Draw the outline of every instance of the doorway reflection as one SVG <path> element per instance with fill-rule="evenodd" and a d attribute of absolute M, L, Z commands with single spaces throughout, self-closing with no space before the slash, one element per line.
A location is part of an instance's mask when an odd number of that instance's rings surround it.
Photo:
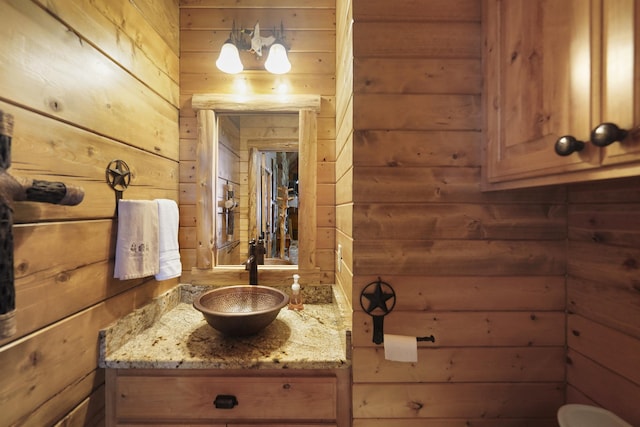
<path fill-rule="evenodd" d="M 299 114 L 285 113 L 218 114 L 218 134 L 217 219 L 217 254 L 218 265 L 237 265 L 245 260 L 250 240 L 262 240 L 265 248 L 265 265 L 296 265 L 298 261 L 298 211 L 300 199 L 298 166 L 299 162 Z"/>

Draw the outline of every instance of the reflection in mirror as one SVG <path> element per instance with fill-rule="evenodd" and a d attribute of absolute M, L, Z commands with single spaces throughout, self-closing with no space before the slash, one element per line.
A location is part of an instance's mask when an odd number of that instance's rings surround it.
<path fill-rule="evenodd" d="M 223 126 L 219 127 L 217 117 L 227 114 L 235 115 L 241 118 L 245 115 L 284 113 L 297 115 L 298 167 L 298 265 L 259 266 L 265 269 L 260 277 L 261 283 L 279 283 L 285 278 L 289 279 L 294 272 L 303 272 L 309 280 L 318 280 L 321 274 L 316 265 L 317 233 L 316 191 L 317 187 L 317 116 L 320 110 L 321 96 L 296 94 L 286 95 L 256 94 L 248 95 L 216 94 L 193 94 L 191 104 L 197 112 L 198 141 L 196 148 L 196 180 L 198 184 L 195 191 L 196 217 L 196 237 L 195 267 L 191 274 L 221 283 L 236 284 L 245 278 L 244 266 L 240 264 L 225 264 L 223 258 L 235 251 L 244 256 L 248 255 L 248 248 L 240 247 L 249 243 L 248 187 L 249 181 L 247 177 L 249 153 L 246 153 L 246 166 L 240 162 L 241 148 L 218 150 L 227 136 L 217 134 L 225 131 Z M 233 230 L 233 236 L 230 240 L 225 234 L 227 246 L 221 244 L 223 219 L 225 232 Z M 237 202 L 238 210 L 231 215 L 222 214 L 222 209 L 235 210 Z M 237 158 L 235 162 L 225 162 L 218 157 Z M 227 171 L 219 171 L 219 165 L 231 165 Z M 230 128 L 229 132 L 239 132 L 240 125 Z M 246 205 L 245 215 L 240 209 Z M 287 152 L 295 150 L 279 150 Z"/>
<path fill-rule="evenodd" d="M 245 261 L 248 251 L 248 242 L 253 239 L 264 244 L 264 265 L 296 265 L 298 257 L 298 211 L 299 201 L 298 150 L 298 114 L 277 113 L 263 114 L 246 113 L 242 114 L 218 114 L 218 136 L 217 219 L 217 265 L 238 265 Z"/>

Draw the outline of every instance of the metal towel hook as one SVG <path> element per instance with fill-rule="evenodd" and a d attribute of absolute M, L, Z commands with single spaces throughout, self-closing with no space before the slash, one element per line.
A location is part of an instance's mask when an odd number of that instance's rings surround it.
<path fill-rule="evenodd" d="M 117 159 L 111 161 L 108 165 L 105 173 L 106 177 L 106 181 L 111 188 L 115 191 L 115 211 L 116 217 L 118 212 L 118 203 L 122 198 L 123 193 L 129 186 L 131 178 L 131 174 L 129 166 L 122 160 Z"/>

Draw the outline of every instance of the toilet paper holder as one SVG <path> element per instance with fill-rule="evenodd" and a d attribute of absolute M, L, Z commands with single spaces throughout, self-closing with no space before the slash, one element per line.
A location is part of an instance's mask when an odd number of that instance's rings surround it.
<path fill-rule="evenodd" d="M 378 277 L 378 280 L 370 283 L 363 288 L 360 297 L 360 303 L 363 310 L 373 318 L 373 336 L 372 341 L 376 344 L 382 344 L 384 341 L 384 316 L 391 312 L 395 306 L 396 300 L 396 294 L 392 286 Z M 426 341 L 435 342 L 435 337 L 432 335 L 428 336 L 416 337 L 416 341 Z"/>

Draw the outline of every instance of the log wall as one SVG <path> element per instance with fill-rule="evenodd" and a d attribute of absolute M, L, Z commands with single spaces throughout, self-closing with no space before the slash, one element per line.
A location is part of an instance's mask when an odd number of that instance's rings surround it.
<path fill-rule="evenodd" d="M 156 1 L 4 0 L 0 2 L 0 109 L 15 116 L 11 174 L 82 186 L 86 195 L 80 205 L 71 207 L 22 202 L 15 204 L 14 246 L 18 334 L 0 341 L 0 425 L 42 426 L 59 425 L 104 425 L 104 371 L 98 368 L 98 331 L 177 283 L 177 279 L 158 283 L 151 278 L 126 281 L 112 279 L 116 229 L 114 192 L 105 182 L 105 169 L 112 159 L 122 159 L 130 165 L 133 176 L 124 198 L 137 199 L 168 198 L 178 200 L 178 6 L 171 0 Z"/>
<path fill-rule="evenodd" d="M 567 262 L 568 275 L 567 282 L 567 332 L 568 352 L 566 360 L 567 382 L 567 401 L 602 406 L 615 412 L 633 425 L 640 425 L 640 376 L 638 368 L 640 361 L 640 178 L 627 179 L 569 186 L 569 199 L 568 222 L 569 238 Z"/>
<path fill-rule="evenodd" d="M 352 304 L 353 263 L 353 146 L 353 47 L 352 4 L 351 0 L 337 0 L 336 5 L 337 24 L 336 79 L 336 164 L 335 168 L 336 184 L 336 232 L 335 255 L 336 259 L 335 282 L 343 291 L 348 301 Z"/>
<path fill-rule="evenodd" d="M 316 262 L 320 269 L 321 283 L 333 283 L 335 227 L 335 182 L 334 178 L 335 152 L 335 0 L 302 1 L 296 0 L 281 0 L 267 4 L 263 1 L 233 2 L 210 0 L 180 0 L 180 171 L 181 215 L 180 244 L 183 256 L 184 278 L 188 279 L 188 270 L 195 266 L 195 256 L 197 244 L 195 223 L 196 193 L 195 171 L 197 130 L 195 113 L 191 106 L 191 95 L 198 93 L 235 93 L 244 90 L 257 94 L 271 94 L 282 89 L 287 93 L 321 95 L 321 109 L 318 117 L 317 178 L 316 194 L 317 216 L 317 229 Z M 227 38 L 234 22 L 237 28 L 251 28 L 259 21 L 262 35 L 269 36 L 273 28 L 283 24 L 285 40 L 290 48 L 288 54 L 292 67 L 291 73 L 280 76 L 272 75 L 263 69 L 263 59 L 258 60 L 249 52 L 240 52 L 246 70 L 237 75 L 224 74 L 216 68 L 215 63 L 221 47 Z"/>
<path fill-rule="evenodd" d="M 353 305 L 353 410 L 355 427 L 555 426 L 555 411 L 565 400 L 606 406 L 638 425 L 640 326 L 638 280 L 640 189 L 639 179 L 492 193 L 480 193 L 480 2 L 473 0 L 389 1 L 379 0 L 283 1 L 264 9 L 259 1 L 242 3 L 207 0 L 159 1 L 4 0 L 0 1 L 0 109 L 15 116 L 12 174 L 82 185 L 86 193 L 82 205 L 71 207 L 18 202 L 15 208 L 15 245 L 18 335 L 0 342 L 0 412 L 3 425 L 103 425 L 103 372 L 97 367 L 97 331 L 176 283 L 150 280 L 119 281 L 112 279 L 115 231 L 113 191 L 103 182 L 105 165 L 115 157 L 127 161 L 135 174 L 125 198 L 180 198 L 182 257 L 187 272 L 193 259 L 194 187 L 190 171 L 195 159 L 195 117 L 188 105 L 192 92 L 230 92 L 233 80 L 216 72 L 213 57 L 227 34 L 229 20 L 286 23 L 292 42 L 290 83 L 297 93 L 322 93 L 321 127 L 325 130 L 319 138 L 318 186 L 320 226 L 330 235 L 321 265 L 331 275 L 338 243 L 343 255 L 335 279 L 350 295 Z M 359 305 L 361 289 L 379 277 L 393 285 L 398 296 L 394 311 L 384 319 L 388 333 L 435 336 L 436 344 L 421 341 L 416 365 L 385 361 L 382 348 L 371 343 L 372 322 Z M 268 92 L 276 80 L 257 69 L 244 77 L 259 92 Z"/>
<path fill-rule="evenodd" d="M 344 255 L 352 275 L 353 327 L 353 414 L 355 427 L 473 426 L 556 426 L 555 411 L 564 403 L 565 281 L 567 208 L 565 187 L 486 193 L 480 192 L 481 138 L 481 3 L 475 0 L 432 0 L 427 2 L 371 0 L 353 0 L 353 75 L 351 168 L 336 167 L 352 182 L 350 207 L 348 193 L 338 200 L 338 211 L 352 209 L 352 223 L 342 228 L 338 214 L 338 235 L 353 241 L 350 253 Z M 372 319 L 359 304 L 362 288 L 379 277 L 395 288 L 396 308 L 383 319 L 386 333 L 414 336 L 435 335 L 435 343 L 419 342 L 417 364 L 385 361 L 383 347 L 372 342 Z M 349 147 L 347 132 L 339 128 L 340 142 Z M 350 99 L 337 99 L 337 106 L 348 105 Z M 346 2 L 338 2 L 338 9 L 346 7 Z M 349 92 L 339 87 L 337 94 Z"/>

